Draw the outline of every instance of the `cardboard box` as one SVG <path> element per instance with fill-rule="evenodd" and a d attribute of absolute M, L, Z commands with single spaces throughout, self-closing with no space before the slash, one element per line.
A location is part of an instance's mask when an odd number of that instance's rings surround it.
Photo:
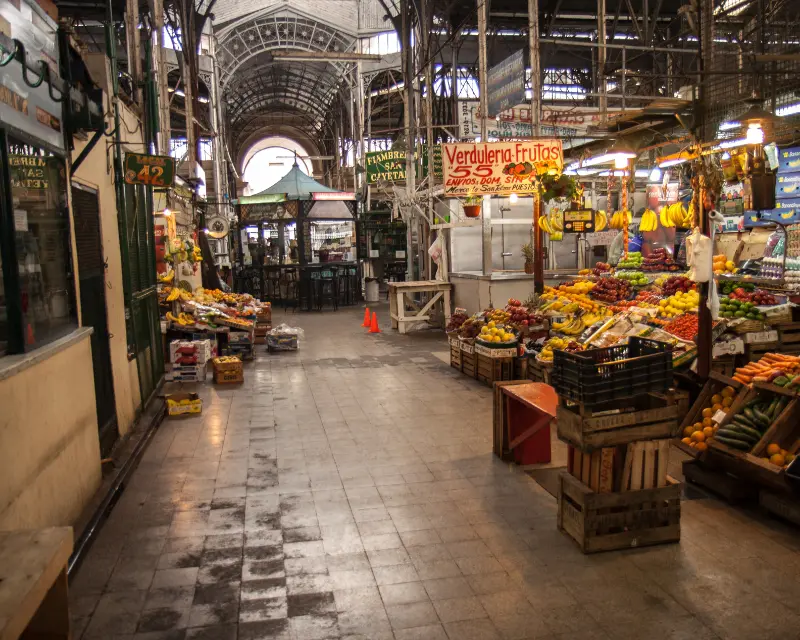
<path fill-rule="evenodd" d="M 239 358 L 233 357 L 225 357 L 223 358 L 215 358 L 212 362 L 214 370 L 213 380 L 215 384 L 227 384 L 240 383 L 244 381 L 243 372 L 243 363 Z"/>
<path fill-rule="evenodd" d="M 189 357 L 196 356 L 197 359 L 196 364 L 205 364 L 212 356 L 212 348 L 210 339 L 189 341 L 181 340 L 174 340 L 170 342 L 170 362 L 176 362 L 181 355 Z"/>
<path fill-rule="evenodd" d="M 744 341 L 740 338 L 734 338 L 729 340 L 719 342 L 715 342 L 712 348 L 712 354 L 714 358 L 728 355 L 744 354 Z"/>
<path fill-rule="evenodd" d="M 165 401 L 167 409 L 167 415 L 170 417 L 178 417 L 186 415 L 199 414 L 202 412 L 202 402 L 197 393 L 175 393 L 165 395 Z"/>
<path fill-rule="evenodd" d="M 744 342 L 747 344 L 761 344 L 777 342 L 779 338 L 779 333 L 775 330 L 769 330 L 771 331 L 751 332 L 743 334 Z"/>
<path fill-rule="evenodd" d="M 286 334 L 271 334 L 266 336 L 268 348 L 272 351 L 281 351 L 298 350 L 298 339 L 296 335 Z"/>

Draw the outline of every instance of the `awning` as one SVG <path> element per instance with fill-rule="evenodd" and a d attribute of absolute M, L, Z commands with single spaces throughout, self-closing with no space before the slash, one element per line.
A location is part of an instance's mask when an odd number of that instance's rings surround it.
<path fill-rule="evenodd" d="M 280 195 L 289 200 L 311 200 L 314 193 L 336 192 L 337 190 L 318 182 L 306 174 L 295 164 L 286 175 L 270 187 L 255 195 L 239 198 L 239 203 L 244 204 L 259 203 L 264 201 L 259 198 L 274 195 Z"/>
<path fill-rule="evenodd" d="M 313 220 L 353 220 L 354 218 L 351 208 L 346 201 L 316 201 L 308 213 L 307 218 Z"/>

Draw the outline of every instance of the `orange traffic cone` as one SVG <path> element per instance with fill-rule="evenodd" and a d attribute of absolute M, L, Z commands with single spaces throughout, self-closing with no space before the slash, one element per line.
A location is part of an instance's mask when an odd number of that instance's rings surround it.
<path fill-rule="evenodd" d="M 365 312 L 363 322 L 361 326 L 364 327 L 369 328 L 370 326 L 370 312 L 369 307 L 365 308 Z"/>
<path fill-rule="evenodd" d="M 374 311 L 372 315 L 371 323 L 369 331 L 369 333 L 381 333 L 381 329 L 380 331 L 378 324 L 377 315 Z"/>

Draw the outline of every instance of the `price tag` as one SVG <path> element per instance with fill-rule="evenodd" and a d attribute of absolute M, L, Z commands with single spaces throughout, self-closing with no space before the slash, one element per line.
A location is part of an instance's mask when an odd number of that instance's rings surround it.
<path fill-rule="evenodd" d="M 716 423 L 717 424 L 721 424 L 722 422 L 725 418 L 727 414 L 723 411 L 722 410 L 718 410 L 712 417 L 712 421 Z"/>

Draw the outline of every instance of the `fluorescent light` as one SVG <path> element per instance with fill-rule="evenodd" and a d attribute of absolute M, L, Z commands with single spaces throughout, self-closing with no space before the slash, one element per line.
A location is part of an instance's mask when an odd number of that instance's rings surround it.
<path fill-rule="evenodd" d="M 793 115 L 800 113 L 800 103 L 794 103 L 796 104 L 789 105 L 776 109 L 776 115 L 780 116 L 784 116 Z"/>
<path fill-rule="evenodd" d="M 662 172 L 660 168 L 656 165 L 649 174 L 649 182 L 659 183 L 662 177 Z"/>
<path fill-rule="evenodd" d="M 689 160 L 686 158 L 674 158 L 676 159 L 666 160 L 660 163 L 659 166 L 661 169 L 679 165 L 684 163 Z"/>
<path fill-rule="evenodd" d="M 721 142 L 715 149 L 723 149 L 734 148 L 746 145 L 751 143 L 746 139 L 739 139 Z"/>
<path fill-rule="evenodd" d="M 741 127 L 741 123 L 736 121 L 727 121 L 729 122 L 724 122 L 719 125 L 719 131 L 725 131 L 737 129 Z"/>

